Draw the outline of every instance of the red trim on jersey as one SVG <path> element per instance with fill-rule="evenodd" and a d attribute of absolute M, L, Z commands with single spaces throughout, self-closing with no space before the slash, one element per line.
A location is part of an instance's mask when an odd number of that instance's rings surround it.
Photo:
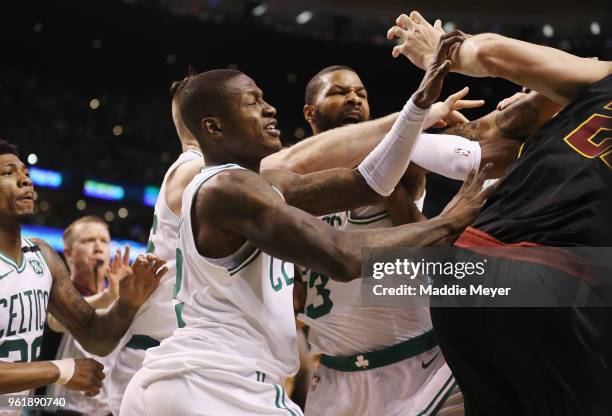
<path fill-rule="evenodd" d="M 557 269 L 562 272 L 584 280 L 594 285 L 598 282 L 593 273 L 589 271 L 590 262 L 582 260 L 574 254 L 561 247 L 552 247 L 530 242 L 509 243 L 505 243 L 484 232 L 472 227 L 468 227 L 460 236 L 456 241 L 454 245 L 461 248 L 468 248 L 473 251 L 486 256 L 498 257 L 534 263 Z M 538 247 L 541 249 L 533 250 L 534 247 Z"/>

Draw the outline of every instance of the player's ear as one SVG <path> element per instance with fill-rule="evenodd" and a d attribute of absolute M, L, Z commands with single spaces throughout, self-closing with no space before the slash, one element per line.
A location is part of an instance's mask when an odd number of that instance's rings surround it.
<path fill-rule="evenodd" d="M 303 108 L 303 112 L 305 120 L 310 124 L 314 124 L 314 106 L 310 104 L 306 104 Z"/>
<path fill-rule="evenodd" d="M 222 130 L 220 121 L 214 117 L 206 117 L 202 119 L 201 124 L 202 128 L 206 134 L 213 138 L 220 138 L 222 134 Z"/>

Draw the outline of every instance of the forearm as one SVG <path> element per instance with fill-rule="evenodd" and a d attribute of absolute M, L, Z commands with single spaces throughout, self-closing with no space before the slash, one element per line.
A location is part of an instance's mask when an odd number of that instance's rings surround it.
<path fill-rule="evenodd" d="M 591 84 L 608 75 L 612 70 L 611 64 L 607 62 L 598 62 L 591 59 L 578 57 L 559 50 L 514 39 L 495 34 L 487 33 L 470 37 L 454 50 L 451 56 L 454 71 L 477 77 L 500 77 L 539 92 L 559 103 L 566 104 L 572 101 L 586 88 Z"/>
<path fill-rule="evenodd" d="M 129 327 L 138 309 L 139 308 L 118 300 L 110 309 L 104 310 L 98 310 L 92 315 L 88 325 L 84 325 L 80 330 L 75 331 L 71 331 L 79 343 L 90 353 L 100 356 L 105 356 L 113 351 Z"/>
<path fill-rule="evenodd" d="M 341 127 L 324 132 L 309 138 L 291 147 L 282 150 L 265 158 L 261 164 L 261 169 L 276 169 L 285 170 L 300 174 L 304 174 L 339 167 L 354 168 L 380 142 L 397 118 L 398 112 L 381 118 L 352 125 Z"/>
<path fill-rule="evenodd" d="M 108 308 L 112 304 L 116 298 L 116 297 L 108 287 L 102 291 L 98 293 L 84 298 L 92 307 L 102 309 Z"/>
<path fill-rule="evenodd" d="M 60 373 L 58 367 L 47 361 L 28 363 L 12 363 L 0 361 L 0 394 L 5 394 L 19 392 L 36 388 L 40 386 L 51 384 L 58 380 Z"/>

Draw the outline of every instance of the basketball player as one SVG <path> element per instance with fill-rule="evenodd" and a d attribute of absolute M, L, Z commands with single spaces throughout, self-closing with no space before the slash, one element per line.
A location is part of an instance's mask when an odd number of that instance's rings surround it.
<path fill-rule="evenodd" d="M 437 414 L 457 384 L 441 354 L 434 337 L 428 308 L 411 306 L 408 301 L 401 306 L 374 307 L 363 304 L 360 281 L 341 282 L 332 280 L 324 274 L 299 267 L 306 289 L 306 300 L 303 314 L 297 318 L 310 327 L 308 338 L 314 354 L 322 354 L 320 364 L 313 374 L 312 388 L 307 397 L 305 415 L 422 415 Z M 306 89 L 304 116 L 315 134 L 350 123 L 359 123 L 369 119 L 369 105 L 365 88 L 356 72 L 349 67 L 333 66 L 322 70 L 310 80 Z M 332 214 L 322 218 L 333 227 L 342 230 L 362 230 L 391 227 L 398 224 L 391 217 L 396 210 L 388 206 L 395 203 L 396 198 L 390 198 L 385 203 Z M 410 197 L 421 211 L 424 198 L 425 175 L 423 169 L 411 178 Z M 399 185 L 395 191 L 406 192 Z M 415 222 L 421 218 L 413 218 L 408 222 Z M 474 147 L 479 143 L 468 143 Z"/>
<path fill-rule="evenodd" d="M 21 223 L 33 215 L 35 193 L 26 167 L 17 155 L 17 148 L 5 141 L 0 141 L 0 291 L 0 359 L 0 394 L 23 392 L 40 386 L 57 382 L 70 389 L 84 391 L 89 395 L 97 395 L 103 377 L 101 364 L 89 359 L 70 359 L 58 361 L 34 362 L 39 354 L 47 308 L 71 332 L 85 349 L 97 355 L 107 355 L 115 346 L 129 325 L 138 308 L 156 288 L 159 278 L 166 270 L 161 267 L 164 261 L 151 257 L 150 262 L 140 257 L 133 265 L 129 275 L 121 281 L 120 299 L 106 312 L 96 312 L 81 296 L 71 282 L 68 271 L 58 254 L 46 243 L 40 240 L 22 238 L 21 233 Z"/>
<path fill-rule="evenodd" d="M 171 90 L 173 119 L 183 152 L 169 168 L 163 180 L 155 207 L 153 221 L 147 251 L 167 260 L 168 273 L 161 279 L 159 287 L 139 311 L 122 341 L 122 347 L 116 358 L 111 376 L 109 404 L 114 415 L 118 415 L 125 390 L 132 377 L 142 366 L 146 350 L 151 347 L 158 346 L 162 340 L 172 335 L 177 326 L 173 300 L 173 290 L 176 277 L 176 252 L 182 194 L 189 183 L 204 166 L 204 160 L 197 141 L 183 123 L 178 107 L 178 94 L 188 79 L 172 84 Z"/>
<path fill-rule="evenodd" d="M 543 245 L 583 247 L 612 246 L 612 142 L 604 135 L 612 129 L 612 63 L 577 57 L 561 51 L 493 34 L 481 34 L 467 37 L 450 51 L 453 71 L 479 77 L 498 76 L 534 90 L 566 106 L 559 114 L 527 138 L 520 157 L 488 201 L 473 227 L 468 228 L 455 244 L 459 247 L 494 247 Z M 486 312 L 474 309 L 432 308 L 432 319 L 442 350 L 464 393 L 467 413 L 475 415 L 610 415 L 612 408 L 608 396 L 612 386 L 609 334 L 611 322 L 608 308 L 487 308 Z M 394 57 L 403 54 L 420 67 L 425 68 L 434 53 L 432 45 L 458 33 L 443 34 L 439 20 L 433 27 L 417 12 L 399 17 L 388 36 L 400 38 L 401 44 L 393 48 Z M 523 289 L 551 297 L 557 281 L 576 281 L 576 275 L 559 272 L 559 265 L 552 261 L 546 266 L 526 268 L 529 263 L 507 259 L 491 272 L 504 284 L 520 276 Z M 534 115 L 538 115 L 539 108 L 533 108 Z M 469 260 L 469 251 L 463 255 Z"/>
<path fill-rule="evenodd" d="M 429 221 L 382 231 L 337 231 L 302 210 L 319 215 L 379 201 L 381 195 L 389 195 L 406 168 L 409 154 L 421 129 L 426 110 L 438 98 L 446 62 L 436 60 L 386 138 L 356 169 L 336 169 L 304 176 L 275 171 L 259 172 L 260 159 L 280 149 L 279 132 L 276 128 L 275 109 L 264 101 L 262 94 L 253 81 L 239 71 L 227 70 L 208 71 L 190 79 L 181 92 L 180 109 L 186 125 L 197 139 L 204 154 L 207 167 L 191 182 L 184 193 L 177 255 L 176 312 L 179 328 L 158 347 L 148 350 L 144 366 L 130 382 L 121 409 L 121 415 L 183 415 L 302 414 L 300 410 L 288 399 L 279 383 L 296 372 L 297 362 L 295 323 L 292 312 L 293 268 L 287 261 L 295 261 L 341 279 L 351 279 L 359 275 L 361 246 L 428 245 L 447 238 L 470 221 L 487 193 L 479 190 L 487 172 L 481 172 L 475 181 L 473 175 L 444 215 Z M 440 57 L 454 43 L 453 39 L 440 45 Z"/>

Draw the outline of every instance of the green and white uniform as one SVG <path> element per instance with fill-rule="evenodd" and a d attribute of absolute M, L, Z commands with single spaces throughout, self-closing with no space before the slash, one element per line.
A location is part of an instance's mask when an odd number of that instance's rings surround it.
<path fill-rule="evenodd" d="M 39 357 L 52 281 L 51 272 L 39 248 L 28 239 L 22 237 L 22 256 L 19 264 L 0 251 L 0 360 L 4 361 L 25 363 L 34 361 Z M 7 415 L 20 414 L 20 411 L 0 411 L 0 415 Z M 14 394 L 28 395 L 28 391 Z"/>
<path fill-rule="evenodd" d="M 183 194 L 181 221 L 177 254 L 177 271 L 175 291 L 176 313 L 179 328 L 159 346 L 147 351 L 144 366 L 136 375 L 128 387 L 121 409 L 121 416 L 162 415 L 301 415 L 299 408 L 288 399 L 282 388 L 284 379 L 295 374 L 298 368 L 298 356 L 295 323 L 292 303 L 293 265 L 272 257 L 247 242 L 233 255 L 220 259 L 206 258 L 199 254 L 193 234 L 191 217 L 193 203 L 200 187 L 206 186 L 206 181 L 225 170 L 242 169 L 239 165 L 229 164 L 204 168 L 193 180 Z"/>
<path fill-rule="evenodd" d="M 168 272 L 162 277 L 158 287 L 145 304 L 141 306 L 128 330 L 120 343 L 120 350 L 116 358 L 110 378 L 110 383 L 108 403 L 113 414 L 118 416 L 125 389 L 134 375 L 142 366 L 147 348 L 159 345 L 160 341 L 172 335 L 177 326 L 172 297 L 176 275 L 176 249 L 178 241 L 179 218 L 171 211 L 165 199 L 165 194 L 168 178 L 183 164 L 190 161 L 203 158 L 201 152 L 194 150 L 187 150 L 180 155 L 167 171 L 161 186 L 158 198 L 155 205 L 153 222 L 147 247 L 147 251 L 167 261 L 166 265 Z"/>
<path fill-rule="evenodd" d="M 446 364 L 434 339 L 432 325 L 428 308 L 411 304 L 409 296 L 403 304 L 394 303 L 387 306 L 376 306 L 364 304 L 361 293 L 362 287 L 361 279 L 345 282 L 335 281 L 326 276 L 311 270 L 299 268 L 307 290 L 307 294 L 304 313 L 298 315 L 298 319 L 310 327 L 308 339 L 314 354 L 321 354 L 321 364 L 315 371 L 311 390 L 307 398 L 305 415 L 363 416 L 376 415 L 394 415 L 411 416 L 432 414 L 455 385 L 451 372 Z M 383 204 L 325 216 L 323 220 L 338 230 L 358 230 L 392 227 L 392 222 Z M 421 210 L 424 197 L 415 203 Z"/>

